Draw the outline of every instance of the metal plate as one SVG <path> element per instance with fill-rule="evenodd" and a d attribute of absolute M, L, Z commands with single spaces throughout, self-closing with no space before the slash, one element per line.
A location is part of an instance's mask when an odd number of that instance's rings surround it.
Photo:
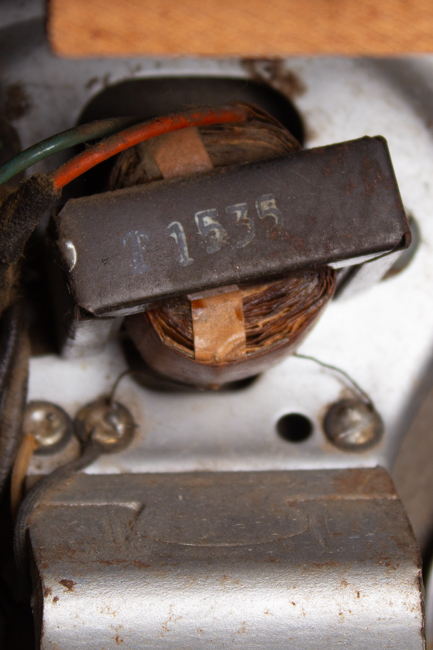
<path fill-rule="evenodd" d="M 30 536 L 41 585 L 38 597 L 41 614 L 41 649 L 127 648 L 230 648 L 256 650 L 263 648 L 321 650 L 342 646 L 358 649 L 423 650 L 423 611 L 420 561 L 415 540 L 386 471 L 374 469 L 345 471 L 163 474 L 104 477 L 78 476 L 55 491 L 31 517 Z"/>
<path fill-rule="evenodd" d="M 429 298 L 433 273 L 433 223 L 431 207 L 433 202 L 433 147 L 431 139 L 433 78 L 433 56 L 392 59 L 306 58 L 247 61 L 236 59 L 177 58 L 173 59 L 99 59 L 72 61 L 56 58 L 49 50 L 44 33 L 44 4 L 39 0 L 26 0 L 18 5 L 15 1 L 3 2 L 0 19 L 3 30 L 0 42 L 2 61 L 0 93 L 2 101 L 18 90 L 22 100 L 13 119 L 24 148 L 76 123 L 88 102 L 108 86 L 130 79 L 184 77 L 240 80 L 246 88 L 251 80 L 261 80 L 294 100 L 304 120 L 308 148 L 382 133 L 387 140 L 404 205 L 414 216 L 422 232 L 419 249 L 409 267 L 401 274 L 343 303 L 333 302 L 301 348 L 303 353 L 314 355 L 349 372 L 372 396 L 385 424 L 385 434 L 379 447 L 359 455 L 340 451 L 325 440 L 321 427 L 326 406 L 341 397 L 342 384 L 333 374 L 306 361 L 290 358 L 261 377 L 254 386 L 237 393 L 183 395 L 148 391 L 126 377 L 116 394 L 131 410 L 141 427 L 133 450 L 102 460 L 89 470 L 93 472 L 151 471 L 211 468 L 292 468 L 392 465 L 408 426 L 432 380 L 433 312 Z M 31 359 L 30 399 L 47 399 L 58 403 L 73 416 L 82 405 L 110 391 L 116 378 L 127 365 L 118 345 L 112 344 L 100 356 L 65 361 L 52 354 Z M 313 422 L 314 434 L 303 443 L 291 444 L 278 439 L 275 429 L 277 419 L 289 411 L 306 414 Z M 66 158 L 62 153 L 29 170 L 50 171 Z M 34 473 L 46 472 L 49 466 L 36 462 L 30 470 Z"/>
<path fill-rule="evenodd" d="M 408 245 L 410 234 L 385 140 L 379 138 L 368 138 L 300 152 L 275 159 L 221 169 L 184 179 L 160 182 L 69 201 L 56 219 L 60 251 L 66 251 L 65 267 L 69 268 L 70 248 L 74 248 L 74 264 L 69 273 L 72 294 L 80 307 L 96 315 L 126 314 L 155 300 L 215 287 L 281 276 L 293 270 L 330 263 L 347 266 L 355 258 L 378 255 Z"/>
<path fill-rule="evenodd" d="M 385 423 L 385 434 L 379 446 L 361 454 L 342 452 L 326 441 L 321 425 L 328 405 L 341 398 L 342 384 L 335 375 L 306 361 L 292 358 L 278 365 L 245 390 L 229 394 L 174 394 L 145 390 L 128 377 L 123 380 L 116 396 L 131 410 L 140 427 L 133 449 L 100 461 L 87 471 L 96 472 L 149 471 L 178 471 L 200 469 L 278 469 L 385 465 L 391 468 L 403 437 L 432 380 L 433 312 L 429 298 L 433 273 L 433 221 L 430 214 L 433 200 L 433 148 L 428 125 L 433 119 L 431 95 L 433 91 L 433 57 L 387 60 L 297 58 L 280 61 L 277 66 L 265 61 L 244 62 L 234 59 L 145 59 L 65 61 L 52 56 L 45 44 L 42 19 L 16 25 L 12 32 L 16 46 L 12 51 L 2 40 L 4 63 L 1 76 L 3 91 L 18 84 L 30 99 L 30 107 L 14 121 L 24 147 L 72 125 L 78 119 L 86 103 L 107 86 L 130 78 L 207 75 L 211 78 L 261 79 L 293 97 L 306 122 L 307 145 L 315 147 L 380 133 L 386 137 L 405 207 L 413 214 L 422 232 L 419 249 L 409 267 L 401 274 L 350 300 L 331 304 L 300 350 L 347 370 L 372 397 Z M 109 345 L 101 355 L 67 362 L 52 354 L 31 359 L 30 399 L 46 399 L 61 404 L 72 416 L 86 403 L 110 391 L 116 378 L 127 366 L 118 344 Z M 303 443 L 293 444 L 280 440 L 274 427 L 280 416 L 292 412 L 304 413 L 314 424 L 313 435 Z M 31 473 L 44 473 L 63 456 L 46 462 L 36 461 L 31 468 Z M 57 156 L 37 166 L 41 170 L 50 170 L 64 158 Z"/>

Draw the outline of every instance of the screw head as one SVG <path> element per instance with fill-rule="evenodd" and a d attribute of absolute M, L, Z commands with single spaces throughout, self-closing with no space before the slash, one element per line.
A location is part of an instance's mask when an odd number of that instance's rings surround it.
<path fill-rule="evenodd" d="M 377 444 L 382 437 L 384 429 L 382 419 L 372 405 L 368 404 L 360 399 L 354 398 L 341 400 L 331 405 L 325 417 L 324 424 L 325 433 L 331 442 L 338 447 L 345 450 L 358 452 L 363 451 Z"/>
<path fill-rule="evenodd" d="M 73 429 L 71 420 L 67 413 L 60 407 L 52 403 L 44 401 L 31 401 L 26 406 L 23 421 L 23 433 L 33 435 L 38 443 L 38 447 L 35 451 L 36 454 L 52 454 L 61 451 L 66 445 L 72 437 Z"/>
<path fill-rule="evenodd" d="M 114 402 L 104 398 L 84 406 L 78 413 L 76 417 L 77 433 L 80 438 L 85 441 L 92 437 L 102 448 L 105 453 L 112 453 L 120 451 L 127 447 L 132 440 L 136 426 L 135 422 L 129 410 L 124 406 L 118 402 Z"/>

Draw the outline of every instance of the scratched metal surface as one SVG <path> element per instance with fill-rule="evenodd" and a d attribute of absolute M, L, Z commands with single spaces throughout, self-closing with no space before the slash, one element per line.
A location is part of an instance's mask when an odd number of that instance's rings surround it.
<path fill-rule="evenodd" d="M 58 489 L 33 515 L 30 530 L 32 546 L 41 582 L 38 592 L 42 650 L 127 647 L 176 648 L 232 647 L 258 650 L 264 647 L 315 650 L 331 647 L 420 650 L 424 647 L 420 563 L 417 546 L 405 514 L 386 472 L 379 469 L 346 471 L 162 474 L 107 477 L 78 476 Z"/>

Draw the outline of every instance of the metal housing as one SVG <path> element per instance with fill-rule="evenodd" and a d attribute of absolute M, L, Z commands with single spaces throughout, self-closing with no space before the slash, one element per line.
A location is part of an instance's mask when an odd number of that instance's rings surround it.
<path fill-rule="evenodd" d="M 186 648 L 227 648 L 260 650 L 266 647 L 313 650 L 343 646 L 358 650 L 373 649 L 416 650 L 424 649 L 420 558 L 406 515 L 385 470 L 378 469 L 341 471 L 148 474 L 121 476 L 78 476 L 59 488 L 31 517 L 30 536 L 40 584 L 38 608 L 42 650 L 127 647 L 160 650 Z"/>

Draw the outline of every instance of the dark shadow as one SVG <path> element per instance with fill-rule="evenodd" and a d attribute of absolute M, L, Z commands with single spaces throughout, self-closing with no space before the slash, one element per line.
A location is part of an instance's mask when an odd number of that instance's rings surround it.
<path fill-rule="evenodd" d="M 277 423 L 277 431 L 280 437 L 287 442 L 296 443 L 300 443 L 305 441 L 313 434 L 313 426 L 311 420 L 304 415 L 297 413 L 292 413 L 282 416 Z"/>
<path fill-rule="evenodd" d="M 213 392 L 227 392 L 240 391 L 250 387 L 258 379 L 259 375 L 228 383 L 216 389 L 197 387 L 185 384 L 164 376 L 156 372 L 146 364 L 130 338 L 129 338 L 125 331 L 122 340 L 123 351 L 127 362 L 130 376 L 140 385 L 147 389 L 159 392 L 180 393 Z"/>

